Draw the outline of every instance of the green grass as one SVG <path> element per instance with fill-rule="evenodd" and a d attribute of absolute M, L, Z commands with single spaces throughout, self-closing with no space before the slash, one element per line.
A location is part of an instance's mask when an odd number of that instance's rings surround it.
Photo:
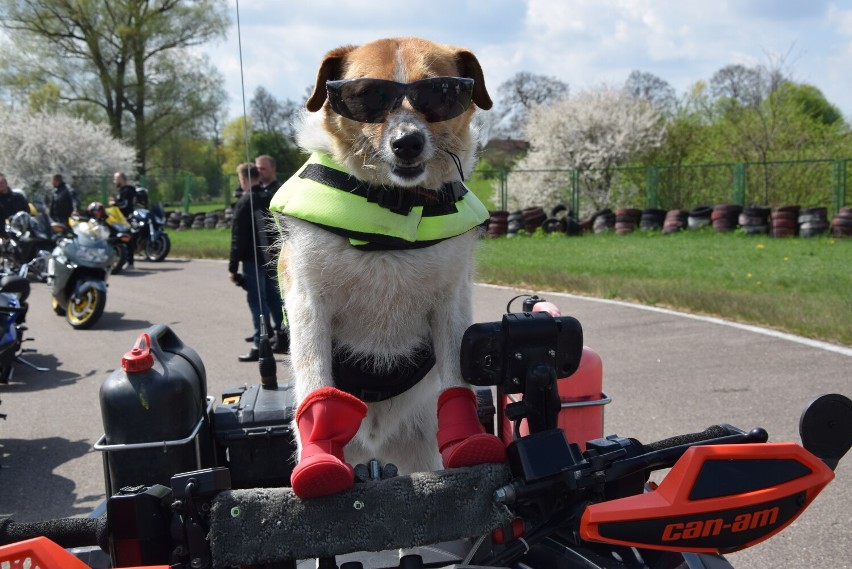
<path fill-rule="evenodd" d="M 665 235 L 655 232 L 637 232 L 627 235 L 603 234 L 569 237 L 559 234 L 482 240 L 477 252 L 478 281 L 516 286 L 533 291 L 559 291 L 634 302 L 717 316 L 736 321 L 761 325 L 813 338 L 852 346 L 852 241 L 825 237 L 775 239 L 736 232 L 721 234 L 708 229 Z M 227 258 L 230 235 L 229 230 L 172 231 L 173 255 L 197 258 Z"/>

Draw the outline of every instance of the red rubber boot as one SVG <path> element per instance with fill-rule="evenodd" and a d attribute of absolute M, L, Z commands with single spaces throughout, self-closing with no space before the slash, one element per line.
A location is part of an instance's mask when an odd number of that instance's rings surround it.
<path fill-rule="evenodd" d="M 505 446 L 497 436 L 486 433 L 477 416 L 477 398 L 473 391 L 467 388 L 461 387 L 444 390 L 438 400 L 438 427 L 437 438 L 444 465 L 447 469 L 481 464 L 505 462 L 506 457 Z"/>
<path fill-rule="evenodd" d="M 297 409 L 296 420 L 302 447 L 300 460 L 291 475 L 291 485 L 294 492 L 299 498 L 308 498 L 333 494 L 346 490 L 354 484 L 354 469 L 344 461 L 343 448 L 354 436 L 367 412 L 366 404 L 354 396 L 332 387 L 324 387 L 309 394 Z"/>

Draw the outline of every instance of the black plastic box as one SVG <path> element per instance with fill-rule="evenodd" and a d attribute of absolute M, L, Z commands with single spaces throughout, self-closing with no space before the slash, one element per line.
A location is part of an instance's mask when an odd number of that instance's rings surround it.
<path fill-rule="evenodd" d="M 294 412 L 291 385 L 281 385 L 271 388 L 255 385 L 232 388 L 222 394 L 222 404 L 214 409 L 212 422 L 218 465 L 230 468 L 232 488 L 281 487 L 290 485 L 290 475 L 296 463 L 296 445 L 291 426 Z"/>

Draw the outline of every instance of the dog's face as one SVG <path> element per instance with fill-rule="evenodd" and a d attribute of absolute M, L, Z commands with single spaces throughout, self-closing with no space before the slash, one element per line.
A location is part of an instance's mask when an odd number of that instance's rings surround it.
<path fill-rule="evenodd" d="M 486 90 L 480 63 L 470 51 L 452 47 L 417 38 L 380 39 L 361 46 L 342 47 L 327 53 L 318 71 L 316 84 L 306 106 L 310 112 L 324 111 L 324 127 L 332 141 L 334 158 L 359 179 L 378 184 L 436 189 L 446 182 L 460 179 L 456 159 L 467 172 L 473 165 L 475 146 L 470 130 L 470 123 L 475 107 L 488 110 L 493 104 Z"/>

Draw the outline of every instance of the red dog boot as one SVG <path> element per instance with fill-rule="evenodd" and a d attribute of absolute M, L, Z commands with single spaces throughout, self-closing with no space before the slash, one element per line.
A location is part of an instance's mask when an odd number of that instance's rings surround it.
<path fill-rule="evenodd" d="M 343 448 L 354 436 L 367 412 L 366 404 L 354 396 L 332 387 L 324 387 L 309 394 L 296 411 L 296 421 L 302 446 L 300 461 L 291 473 L 291 485 L 294 492 L 299 498 L 308 498 L 333 494 L 350 488 L 354 482 L 354 469 L 343 460 Z"/>
<path fill-rule="evenodd" d="M 438 400 L 438 426 L 437 439 L 444 466 L 448 468 L 452 468 L 482 464 L 503 462 L 506 457 L 505 447 L 497 436 L 486 433 L 477 416 L 477 399 L 475 393 L 466 387 L 448 389 L 441 394 Z"/>

